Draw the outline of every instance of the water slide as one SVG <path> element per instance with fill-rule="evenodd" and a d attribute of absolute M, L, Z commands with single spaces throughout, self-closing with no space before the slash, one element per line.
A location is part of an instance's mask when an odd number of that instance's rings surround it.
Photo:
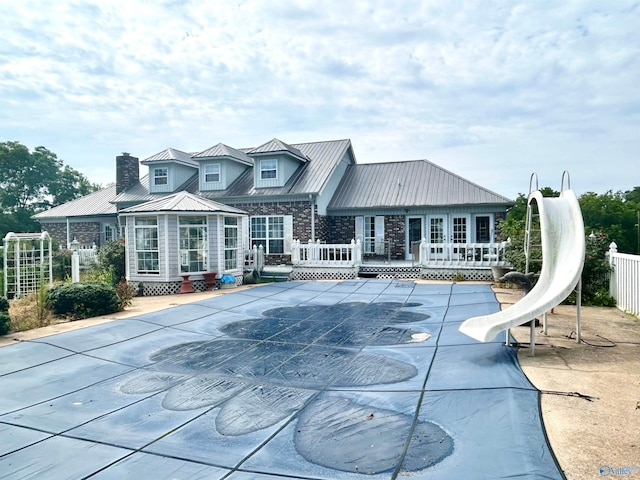
<path fill-rule="evenodd" d="M 585 253 L 585 235 L 582 214 L 576 195 L 571 189 L 561 191 L 560 197 L 544 198 L 540 191 L 536 190 L 529 195 L 528 205 L 537 204 L 540 222 L 542 255 L 542 267 L 539 279 L 531 291 L 519 301 L 510 307 L 494 314 L 469 318 L 458 327 L 461 332 L 481 342 L 493 341 L 499 332 L 528 322 L 558 305 L 574 290 L 581 276 Z"/>

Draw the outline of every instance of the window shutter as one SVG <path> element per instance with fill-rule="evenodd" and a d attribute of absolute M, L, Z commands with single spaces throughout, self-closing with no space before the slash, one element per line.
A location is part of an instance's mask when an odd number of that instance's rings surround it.
<path fill-rule="evenodd" d="M 364 240 L 364 217 L 362 216 L 359 216 L 355 217 L 355 240 L 357 241 L 359 240 L 362 244 Z"/>
<path fill-rule="evenodd" d="M 240 238 L 242 238 L 242 246 L 243 250 L 249 250 L 253 247 L 250 243 L 250 238 L 249 217 L 244 215 L 241 219 L 241 228 L 242 232 Z"/>
<path fill-rule="evenodd" d="M 290 215 L 286 215 L 283 217 L 284 235 L 283 244 L 284 254 L 291 254 L 291 248 L 293 237 L 293 217 Z"/>

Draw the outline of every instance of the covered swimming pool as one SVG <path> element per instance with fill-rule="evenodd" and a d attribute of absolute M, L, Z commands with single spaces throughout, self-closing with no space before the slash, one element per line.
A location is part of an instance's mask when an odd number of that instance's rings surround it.
<path fill-rule="evenodd" d="M 356 280 L 339 282 L 286 282 L 269 284 L 151 313 L 0 348 L 0 468 L 3 478 L 273 479 L 398 478 L 424 479 L 447 478 L 564 478 L 548 445 L 539 410 L 539 394 L 518 366 L 515 347 L 505 347 L 503 333 L 490 343 L 478 343 L 457 330 L 465 319 L 501 309 L 488 284 L 418 284 L 408 281 Z"/>

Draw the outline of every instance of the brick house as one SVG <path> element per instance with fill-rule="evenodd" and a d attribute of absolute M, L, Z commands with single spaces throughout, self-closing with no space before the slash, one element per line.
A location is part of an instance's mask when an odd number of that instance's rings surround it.
<path fill-rule="evenodd" d="M 364 255 L 406 260 L 415 255 L 416 244 L 424 239 L 433 244 L 494 242 L 497 235 L 496 227 L 514 201 L 473 183 L 426 160 L 357 164 L 350 139 L 289 145 L 275 138 L 257 147 L 237 149 L 220 143 L 200 152 L 189 153 L 169 148 L 141 161 L 127 153 L 116 157 L 116 185 L 33 216 L 54 239 L 65 245 L 76 239 L 83 244 L 100 244 L 124 233 L 129 221 L 134 226 L 137 216 L 161 218 L 147 209 L 136 214 L 135 207 L 183 192 L 210 202 L 202 211 L 182 212 L 185 222 L 195 221 L 189 215 L 207 223 L 210 208 L 224 210 L 220 205 L 231 207 L 231 216 L 237 219 L 238 249 L 247 249 L 254 245 L 263 245 L 267 265 L 290 263 L 292 240 L 348 243 L 355 238 L 362 242 Z M 206 241 L 207 248 L 218 248 L 217 252 L 202 250 L 201 255 L 207 258 L 207 264 L 195 262 L 194 268 L 237 274 L 237 269 L 225 268 L 222 242 Z M 138 267 L 136 261 L 146 254 L 130 239 L 127 244 L 132 268 L 131 277 L 154 281 L 154 274 Z M 162 281 L 179 281 L 181 271 L 175 265 Z M 181 236 L 178 217 L 177 223 L 161 235 Z M 155 248 L 161 252 L 170 237 L 160 237 Z M 208 236 L 224 224 L 224 214 L 214 229 L 209 225 Z M 148 173 L 140 178 L 140 164 L 148 168 Z M 433 252 L 446 255 L 445 249 L 438 247 Z M 181 255 L 177 240 L 175 256 Z M 126 233 L 135 236 L 135 227 Z"/>

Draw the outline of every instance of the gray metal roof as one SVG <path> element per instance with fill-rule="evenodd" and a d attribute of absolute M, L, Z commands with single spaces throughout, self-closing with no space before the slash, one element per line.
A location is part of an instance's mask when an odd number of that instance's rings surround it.
<path fill-rule="evenodd" d="M 513 204 L 512 200 L 480 186 L 426 160 L 363 164 L 354 164 L 349 167 L 328 207 L 332 211 L 347 209 L 386 207 L 400 207 L 491 204 Z"/>
<path fill-rule="evenodd" d="M 193 159 L 214 158 L 222 157 L 223 158 L 230 158 L 241 163 L 253 166 L 253 160 L 247 154 L 240 150 L 228 146 L 222 143 L 218 143 L 218 144 L 208 149 L 193 155 Z"/>
<path fill-rule="evenodd" d="M 155 199 L 147 202 L 124 209 L 120 213 L 125 215 L 129 214 L 159 212 L 186 212 L 209 213 L 220 213 L 247 214 L 244 211 L 194 195 L 185 191 L 181 191 L 174 194 Z"/>
<path fill-rule="evenodd" d="M 147 165 L 155 163 L 178 162 L 193 167 L 197 167 L 198 165 L 192 158 L 191 154 L 172 148 L 168 148 L 141 161 L 142 165 Z"/>
<path fill-rule="evenodd" d="M 193 185 L 194 190 L 189 190 L 207 198 L 244 197 L 252 197 L 256 198 L 281 195 L 298 195 L 315 194 L 320 192 L 347 151 L 353 156 L 350 139 L 297 144 L 291 146 L 310 160 L 306 163 L 302 164 L 283 187 L 254 188 L 254 174 L 253 169 L 249 169 L 245 172 L 226 190 L 214 191 L 197 191 L 198 186 L 197 180 Z"/>
<path fill-rule="evenodd" d="M 287 144 L 276 138 L 262 145 L 250 150 L 248 153 L 252 155 L 255 154 L 267 154 L 283 152 L 288 153 L 294 156 L 300 160 L 304 162 L 308 161 L 309 159 L 302 151 L 295 147 Z"/>
<path fill-rule="evenodd" d="M 113 185 L 79 198 L 34 215 L 32 218 L 38 221 L 42 221 L 67 218 L 68 217 L 80 217 L 98 215 L 113 215 L 117 214 L 116 207 L 112 202 L 116 197 L 116 186 Z"/>

